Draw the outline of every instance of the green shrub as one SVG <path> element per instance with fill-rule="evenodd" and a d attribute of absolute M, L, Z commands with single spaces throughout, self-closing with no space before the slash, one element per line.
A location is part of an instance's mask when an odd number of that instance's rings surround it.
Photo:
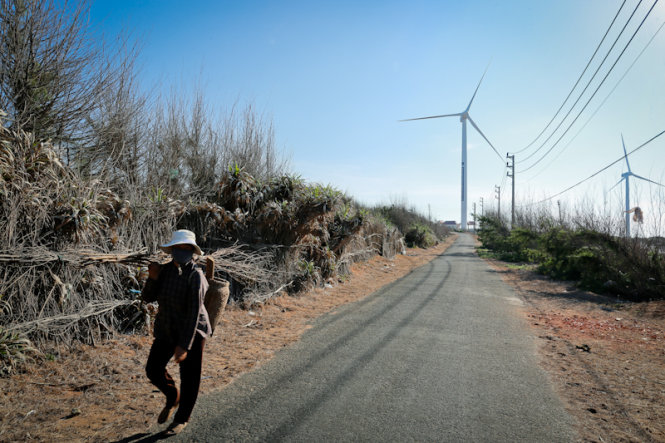
<path fill-rule="evenodd" d="M 409 228 L 405 234 L 405 241 L 408 247 L 413 247 L 428 248 L 435 245 L 437 242 L 436 236 L 428 226 L 418 224 L 414 224 Z"/>
<path fill-rule="evenodd" d="M 509 234 L 509 231 L 507 227 L 502 221 L 495 217 L 486 216 L 482 216 L 479 220 L 482 227 L 478 234 L 478 238 L 485 248 L 499 252 L 510 250 L 506 247 L 506 240 Z"/>
<path fill-rule="evenodd" d="M 375 217 L 379 219 L 385 220 L 388 226 L 394 226 L 404 235 L 407 245 L 415 245 L 421 247 L 430 247 L 425 245 L 434 245 L 439 240 L 441 240 L 449 234 L 449 229 L 441 224 L 432 222 L 426 217 L 420 214 L 414 209 L 407 209 L 405 205 L 378 206 L 371 209 L 371 214 Z"/>
<path fill-rule="evenodd" d="M 538 248 L 538 235 L 532 231 L 522 228 L 517 228 L 510 231 L 504 223 L 495 217 L 484 216 L 480 218 L 482 227 L 478 235 L 479 239 L 485 248 L 493 250 L 496 257 L 504 261 L 519 262 L 532 262 L 538 255 L 532 252 Z"/>
<path fill-rule="evenodd" d="M 541 232 L 523 228 L 516 228 L 511 231 L 498 219 L 490 217 L 483 217 L 479 238 L 483 245 L 482 255 L 494 257 L 506 261 L 538 264 L 537 270 L 541 273 L 557 279 L 575 281 L 581 288 L 598 292 L 619 295 L 635 300 L 645 300 L 657 298 L 665 298 L 665 259 L 658 246 L 650 246 L 648 242 L 638 239 L 627 239 L 588 229 L 575 230 L 552 225 L 548 227 L 540 226 Z"/>

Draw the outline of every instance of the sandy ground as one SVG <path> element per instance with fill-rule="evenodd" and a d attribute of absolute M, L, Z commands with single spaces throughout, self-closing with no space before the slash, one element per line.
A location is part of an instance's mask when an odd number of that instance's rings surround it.
<path fill-rule="evenodd" d="M 636 442 L 665 441 L 665 302 L 632 303 L 577 290 L 572 283 L 554 281 L 526 269 L 509 268 L 503 263 L 490 260 L 491 265 L 505 281 L 513 286 L 524 301 L 524 313 L 539 337 L 542 367 L 548 372 L 568 411 L 576 420 L 581 441 L 606 442 Z"/>
<path fill-rule="evenodd" d="M 163 406 L 163 396 L 147 381 L 143 370 L 152 339 L 146 336 L 120 336 L 95 347 L 81 345 L 71 350 L 61 352 L 57 359 L 35 362 L 22 373 L 9 378 L 0 379 L 0 441 L 113 441 L 144 432 L 156 422 L 157 415 Z M 225 313 L 215 335 L 206 342 L 201 390 L 203 394 L 222 388 L 239 375 L 270 359 L 275 352 L 298 339 L 307 328 L 311 320 L 344 304 L 361 299 L 441 254 L 455 239 L 451 237 L 445 242 L 428 250 L 412 249 L 392 260 L 376 257 L 366 262 L 354 264 L 350 277 L 327 288 L 319 288 L 298 296 L 281 296 L 258 308 L 246 310 L 230 306 Z M 177 366 L 171 362 L 168 369 L 177 379 Z M 196 408 L 191 419 L 196 420 Z"/>

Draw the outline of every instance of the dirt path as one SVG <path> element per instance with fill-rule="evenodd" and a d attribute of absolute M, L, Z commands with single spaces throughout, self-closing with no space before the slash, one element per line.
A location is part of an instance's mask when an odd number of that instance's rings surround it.
<path fill-rule="evenodd" d="M 153 389 L 145 377 L 143 369 L 152 339 L 144 336 L 123 336 L 94 347 L 84 346 L 60 354 L 51 361 L 44 361 L 30 367 L 22 374 L 0 380 L 0 441 L 107 441 L 146 431 L 154 423 L 163 403 L 162 395 Z M 424 264 L 443 252 L 453 242 L 452 236 L 446 242 L 428 250 L 413 249 L 393 260 L 376 257 L 366 262 L 353 265 L 351 277 L 345 282 L 337 282 L 330 287 L 317 289 L 298 297 L 281 296 L 258 309 L 244 310 L 232 307 L 224 315 L 220 331 L 206 345 L 201 393 L 207 393 L 225 386 L 235 377 L 270 359 L 277 350 L 297 340 L 306 329 L 311 320 L 342 305 L 362 298 Z M 169 371 L 177 377 L 177 369 L 172 364 Z"/>
<path fill-rule="evenodd" d="M 570 414 L 577 418 L 577 429 L 583 441 L 604 442 L 641 441 L 665 441 L 665 302 L 629 303 L 575 289 L 571 283 L 553 281 L 528 270 L 507 267 L 505 263 L 490 260 L 491 265 L 500 273 L 503 279 L 514 287 L 525 302 L 525 312 L 532 326 L 539 331 L 542 365 L 549 373 Z"/>

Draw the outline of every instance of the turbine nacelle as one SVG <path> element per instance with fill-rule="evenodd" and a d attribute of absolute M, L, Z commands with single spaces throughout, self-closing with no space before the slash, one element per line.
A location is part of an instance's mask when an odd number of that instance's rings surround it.
<path fill-rule="evenodd" d="M 487 71 L 486 68 L 465 110 L 459 113 L 438 115 L 400 120 L 400 122 L 409 121 L 430 119 L 452 117 L 459 117 L 462 124 L 462 148 L 461 177 L 462 181 L 461 186 L 461 215 L 462 229 L 466 230 L 467 226 L 467 214 L 466 210 L 467 200 L 467 179 L 468 175 L 467 166 L 467 151 L 466 128 L 467 119 L 474 128 L 491 147 L 503 163 L 503 158 L 492 144 L 478 127 L 470 116 L 469 111 L 484 77 Z"/>

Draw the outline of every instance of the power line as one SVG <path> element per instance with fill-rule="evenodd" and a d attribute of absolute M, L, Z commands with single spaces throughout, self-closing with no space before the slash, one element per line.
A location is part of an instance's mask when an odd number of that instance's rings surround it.
<path fill-rule="evenodd" d="M 621 30 L 613 43 L 589 80 L 584 88 L 566 114 L 552 132 L 538 148 L 526 157 L 520 160 L 525 161 L 529 159 L 539 152 L 549 141 L 556 133 L 582 98 L 584 94 L 591 84 L 618 42 L 637 11 L 642 1 L 640 0 Z"/>
<path fill-rule="evenodd" d="M 517 151 L 513 152 L 513 154 L 517 154 L 523 152 L 535 143 L 549 127 L 559 114 L 581 80 L 595 57 L 608 34 L 624 6 L 627 0 L 624 0 L 605 33 L 585 67 L 572 88 L 568 94 L 568 95 L 554 115 L 541 132 L 537 135 L 535 139 L 525 147 Z"/>
<path fill-rule="evenodd" d="M 506 187 L 504 186 L 507 179 L 507 174 L 508 167 L 507 167 L 504 162 L 504 169 L 502 170 L 502 174 L 501 189 L 503 189 Z"/>
<path fill-rule="evenodd" d="M 590 103 L 609 76 L 612 71 L 621 58 L 648 17 L 659 0 L 655 0 L 653 4 L 623 49 L 603 79 L 593 93 L 584 106 L 579 112 L 575 118 L 564 132 L 543 156 L 542 156 L 534 163 L 525 169 L 518 172 L 522 173 L 528 171 L 543 160 L 557 145 L 569 131 Z"/>
<path fill-rule="evenodd" d="M 663 22 L 643 48 L 631 64 L 604 99 L 587 120 L 584 124 L 559 153 L 544 167 L 536 174 L 524 181 L 531 181 L 551 166 L 553 162 L 559 158 L 586 127 L 595 116 L 631 70 L 636 63 L 641 57 L 656 37 L 665 26 L 665 20 Z"/>
<path fill-rule="evenodd" d="M 622 161 L 623 159 L 641 149 L 650 143 L 657 138 L 664 134 L 665 134 L 665 129 L 641 145 L 629 152 L 619 158 L 586 178 L 567 188 L 560 192 L 540 201 L 533 203 L 522 205 L 520 206 L 530 206 L 546 202 L 563 194 L 596 176 L 602 172 L 608 169 L 612 166 Z"/>

